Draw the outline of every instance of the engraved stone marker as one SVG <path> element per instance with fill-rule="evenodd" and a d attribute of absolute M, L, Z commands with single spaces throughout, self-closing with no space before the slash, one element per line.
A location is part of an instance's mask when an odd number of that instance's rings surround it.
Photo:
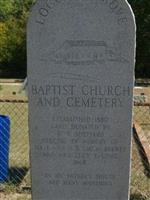
<path fill-rule="evenodd" d="M 135 46 L 135 24 L 133 14 L 126 0 L 38 0 L 33 8 L 28 25 L 28 70 L 29 92 L 29 110 L 30 132 L 31 164 L 32 182 L 33 200 L 128 200 L 129 193 L 130 155 L 131 138 L 132 116 L 132 106 L 134 74 Z"/>

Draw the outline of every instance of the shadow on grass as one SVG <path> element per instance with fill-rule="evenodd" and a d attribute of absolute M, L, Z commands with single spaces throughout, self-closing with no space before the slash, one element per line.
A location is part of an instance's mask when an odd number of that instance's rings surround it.
<path fill-rule="evenodd" d="M 145 200 L 147 199 L 140 194 L 133 194 L 130 196 L 130 200 Z"/>
<path fill-rule="evenodd" d="M 150 177 L 150 164 L 147 157 L 146 153 L 140 140 L 136 130 L 134 126 L 133 129 L 133 136 L 137 146 L 139 154 L 140 154 L 141 160 L 145 170 L 144 169 L 144 173 L 149 179 Z"/>
<path fill-rule="evenodd" d="M 19 185 L 22 181 L 26 175 L 29 169 L 25 167 L 17 168 L 19 167 L 13 167 L 9 169 L 9 180 L 12 184 L 17 185 Z"/>

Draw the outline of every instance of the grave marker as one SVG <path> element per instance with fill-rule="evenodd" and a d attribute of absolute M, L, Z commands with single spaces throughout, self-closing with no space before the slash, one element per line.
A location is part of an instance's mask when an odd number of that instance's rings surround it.
<path fill-rule="evenodd" d="M 29 92 L 29 111 L 30 133 L 31 162 L 32 184 L 33 200 L 128 200 L 131 141 L 133 88 L 134 76 L 135 46 L 135 23 L 132 11 L 126 0 L 38 0 L 33 9 L 28 24 L 28 70 Z"/>

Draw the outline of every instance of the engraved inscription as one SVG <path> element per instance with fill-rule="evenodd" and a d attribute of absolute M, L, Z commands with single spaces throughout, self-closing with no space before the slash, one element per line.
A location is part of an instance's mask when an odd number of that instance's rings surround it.
<path fill-rule="evenodd" d="M 63 64 L 63 63 L 67 65 L 82 65 L 87 66 L 87 65 L 103 63 L 107 61 L 110 62 L 120 62 L 124 63 L 128 62 L 127 59 L 123 58 L 120 54 L 117 54 L 113 48 L 108 46 L 106 42 L 102 41 L 88 40 L 75 40 L 77 41 L 71 40 L 66 40 L 58 49 L 53 52 L 49 52 L 49 53 L 43 56 L 42 55 L 41 61 L 51 61 L 57 64 Z"/>
<path fill-rule="evenodd" d="M 36 22 L 37 23 L 42 25 L 46 22 L 45 21 L 47 18 L 50 12 L 55 8 L 57 4 L 61 3 L 63 0 L 46 0 L 45 3 L 44 7 L 38 9 L 38 16 Z"/>
<path fill-rule="evenodd" d="M 125 9 L 122 7 L 121 8 L 120 1 L 121 0 L 99 0 L 102 2 L 106 5 L 107 5 L 110 10 L 118 17 L 117 21 L 119 25 L 126 24 L 128 22 L 128 18 L 127 18 Z"/>
<path fill-rule="evenodd" d="M 129 86 L 112 85 L 103 87 L 99 85 L 81 85 L 83 86 L 79 87 L 76 85 L 53 85 L 46 83 L 48 84 L 42 85 L 32 85 L 31 88 L 31 92 L 34 97 L 36 106 L 44 107 L 59 107 L 61 106 L 71 108 L 119 108 L 123 107 L 124 103 L 125 100 L 126 102 L 126 98 L 130 97 L 131 92 Z"/>
<path fill-rule="evenodd" d="M 88 165 L 92 159 L 95 163 L 97 162 L 106 160 L 110 162 L 110 160 L 118 160 L 122 154 L 122 153 L 126 152 L 126 147 L 120 144 L 118 139 L 109 133 L 111 129 L 110 118 L 107 116 L 90 116 L 82 117 L 77 115 L 71 116 L 67 115 L 63 116 L 57 115 L 53 115 L 50 119 L 50 131 L 57 133 L 54 135 L 50 135 L 49 132 L 45 131 L 45 134 L 50 136 L 42 137 L 34 147 L 35 151 L 34 150 L 35 155 L 45 158 L 52 159 L 52 160 L 56 159 L 60 160 L 61 159 L 70 159 L 67 161 L 74 165 Z M 109 134 L 109 141 L 107 138 Z"/>
<path fill-rule="evenodd" d="M 108 7 L 110 11 L 116 15 L 117 17 L 117 21 L 118 25 L 122 25 L 127 23 L 128 21 L 128 19 L 126 15 L 126 11 L 120 4 L 119 0 L 100 0 L 99 3 L 97 3 L 97 0 L 92 0 L 90 1 L 94 4 L 97 4 L 102 3 Z M 44 6 L 38 9 L 38 14 L 36 22 L 37 23 L 41 25 L 44 25 L 47 18 L 50 12 L 52 12 L 55 7 L 59 4 L 63 2 L 65 0 L 46 0 Z M 82 3 L 85 4 L 88 2 L 84 0 L 83 1 Z M 81 3 L 79 0 L 79 4 Z"/>
<path fill-rule="evenodd" d="M 103 187 L 108 186 L 108 187 L 113 185 L 113 182 L 116 178 L 116 176 L 110 173 L 111 174 L 102 174 L 98 173 L 96 174 L 78 173 L 63 173 L 59 172 L 59 173 L 52 174 L 48 173 L 44 173 L 43 176 L 46 180 L 46 183 L 50 186 L 72 186 L 76 185 L 85 187 L 88 186 L 98 186 Z"/>

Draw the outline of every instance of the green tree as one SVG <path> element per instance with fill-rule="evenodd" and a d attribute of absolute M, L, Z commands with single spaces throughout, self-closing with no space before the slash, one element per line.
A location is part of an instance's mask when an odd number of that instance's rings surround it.
<path fill-rule="evenodd" d="M 0 50 L 0 76 L 7 76 L 14 77 L 12 76 L 25 77 L 26 75 L 26 23 L 29 11 L 30 8 L 34 1 L 35 0 L 2 0 L 4 1 L 0 1 Z"/>
<path fill-rule="evenodd" d="M 4 75 L 5 76 L 19 76 L 26 77 L 26 24 L 29 11 L 32 5 L 36 0 L 0 0 L 0 76 Z M 132 7 L 136 17 L 137 27 L 137 47 L 136 70 L 136 77 L 146 77 L 150 78 L 150 62 L 149 64 L 150 53 L 150 0 L 128 0 Z"/>
<path fill-rule="evenodd" d="M 139 78 L 143 77 L 144 78 L 150 78 L 150 0 L 128 0 L 132 7 L 135 14 L 137 27 L 137 48 L 136 67 L 136 77 Z"/>
<path fill-rule="evenodd" d="M 13 1 L 9 0 L 10 1 L 6 0 L 2 0 L 1 2 L 0 0 L 0 21 L 6 21 L 4 20 L 8 19 L 9 15 L 12 13 L 13 9 Z"/>

